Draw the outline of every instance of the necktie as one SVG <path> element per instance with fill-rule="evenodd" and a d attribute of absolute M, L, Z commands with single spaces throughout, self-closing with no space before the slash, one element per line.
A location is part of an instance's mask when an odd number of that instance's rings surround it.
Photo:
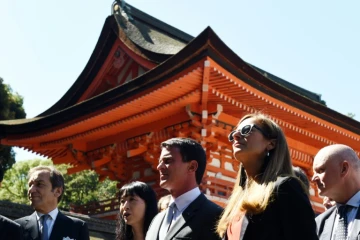
<path fill-rule="evenodd" d="M 167 210 L 166 214 L 164 218 L 164 220 L 161 226 L 159 234 L 159 240 L 161 240 L 165 239 L 165 237 L 171 225 L 174 215 L 174 214 L 176 210 L 176 205 L 174 201 L 172 204 L 170 204 Z"/>
<path fill-rule="evenodd" d="M 48 232 L 48 225 L 46 223 L 47 219 L 51 216 L 47 215 L 43 215 L 42 217 L 41 215 L 41 240 L 47 240 L 49 239 Z"/>
<path fill-rule="evenodd" d="M 345 205 L 338 207 L 339 218 L 337 226 L 336 235 L 336 236 L 335 240 L 346 240 L 347 238 L 348 233 L 347 232 L 347 211 L 349 207 L 350 206 Z"/>

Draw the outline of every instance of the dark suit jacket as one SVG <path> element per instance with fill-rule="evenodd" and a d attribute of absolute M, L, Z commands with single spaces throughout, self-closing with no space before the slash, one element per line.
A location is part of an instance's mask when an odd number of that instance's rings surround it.
<path fill-rule="evenodd" d="M 297 179 L 290 177 L 279 177 L 276 182 L 274 191 L 272 196 L 272 200 L 263 213 L 255 215 L 245 215 L 248 221 L 243 240 L 317 240 L 315 216 L 308 197 Z"/>
<path fill-rule="evenodd" d="M 3 240 L 21 240 L 22 238 L 22 230 L 20 226 L 20 225 L 9 219 L 0 215 L 0 239 Z"/>
<path fill-rule="evenodd" d="M 182 214 L 171 227 L 168 232 L 165 240 L 176 239 L 183 239 L 216 240 L 221 239 L 216 232 L 216 224 L 223 209 L 217 205 L 207 199 L 204 194 L 202 194 L 194 200 L 184 211 Z M 158 240 L 159 232 L 162 223 L 166 213 L 166 210 L 156 215 L 151 224 L 146 235 L 146 240 Z"/>
<path fill-rule="evenodd" d="M 89 234 L 87 224 L 83 221 L 79 219 L 71 217 L 66 216 L 59 211 L 52 230 L 50 236 L 49 240 L 61 240 L 64 238 L 69 237 L 70 239 L 83 240 L 89 240 Z M 35 211 L 32 215 L 28 216 L 15 220 L 16 222 L 20 224 L 23 229 L 23 240 L 40 240 L 41 236 L 39 233 L 38 225 Z"/>
<path fill-rule="evenodd" d="M 334 206 L 329 209 L 323 213 L 316 217 L 317 230 L 317 234 L 318 234 L 320 240 L 330 240 L 332 235 L 333 228 L 335 219 L 336 219 L 336 206 Z M 349 237 L 349 240 L 359 240 L 360 238 L 360 213 L 359 208 L 353 223 L 352 231 Z"/>

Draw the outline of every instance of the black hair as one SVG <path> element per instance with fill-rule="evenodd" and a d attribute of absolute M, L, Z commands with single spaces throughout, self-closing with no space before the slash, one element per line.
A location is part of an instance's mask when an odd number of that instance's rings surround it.
<path fill-rule="evenodd" d="M 168 140 L 161 143 L 161 147 L 163 148 L 170 147 L 174 147 L 179 148 L 183 163 L 184 162 L 189 162 L 193 160 L 197 161 L 198 165 L 198 167 L 196 171 L 196 181 L 199 186 L 201 182 L 205 171 L 206 165 L 206 154 L 204 150 L 200 144 L 194 140 L 189 138 L 173 138 Z"/>
<path fill-rule="evenodd" d="M 144 227 L 143 225 L 144 237 L 148 229 L 152 220 L 158 212 L 157 207 L 157 203 L 156 194 L 150 186 L 145 183 L 139 181 L 135 181 L 125 185 L 120 189 L 119 194 L 119 198 L 126 196 L 133 196 L 135 195 L 143 199 L 146 204 L 145 212 Z M 132 240 L 133 238 L 132 226 L 126 224 L 119 210 L 117 218 L 116 236 L 116 240 Z"/>

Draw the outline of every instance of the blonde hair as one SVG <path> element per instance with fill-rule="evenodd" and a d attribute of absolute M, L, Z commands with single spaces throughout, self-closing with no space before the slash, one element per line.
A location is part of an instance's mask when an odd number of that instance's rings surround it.
<path fill-rule="evenodd" d="M 272 120 L 266 115 L 259 113 L 245 115 L 239 122 L 239 124 L 245 120 L 250 118 L 254 119 L 265 132 L 269 134 L 269 139 L 276 139 L 275 147 L 269 152 L 269 156 L 264 161 L 264 170 L 259 177 L 258 182 L 246 178 L 245 168 L 241 164 L 237 177 L 232 194 L 217 226 L 217 231 L 222 238 L 226 232 L 228 225 L 232 222 L 234 218 L 240 214 L 258 214 L 264 211 L 270 202 L 277 177 L 290 175 L 294 177 L 288 146 L 282 129 Z"/>

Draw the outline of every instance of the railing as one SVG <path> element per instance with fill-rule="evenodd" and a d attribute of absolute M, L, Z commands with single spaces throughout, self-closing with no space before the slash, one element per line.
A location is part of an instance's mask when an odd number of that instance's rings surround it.
<path fill-rule="evenodd" d="M 205 183 L 201 187 L 202 192 L 205 194 L 209 196 L 213 196 L 226 200 L 229 198 L 233 189 L 233 185 L 234 183 L 224 180 L 218 178 L 212 177 L 210 177 L 210 176 L 206 178 Z"/>
<path fill-rule="evenodd" d="M 87 204 L 81 205 L 70 204 L 70 212 L 79 213 L 87 215 L 91 215 L 102 214 L 104 213 L 118 211 L 120 203 L 118 198 L 114 198 L 110 199 L 97 202 L 92 202 Z M 228 181 L 213 177 L 208 176 L 204 180 L 204 184 L 201 184 L 200 188 L 202 192 L 208 196 L 216 197 L 225 201 L 229 198 L 233 188 L 233 183 Z M 169 194 L 167 190 L 163 189 L 156 185 L 157 186 L 153 186 L 154 191 L 156 191 L 158 196 L 160 197 L 164 195 Z"/>
<path fill-rule="evenodd" d="M 87 204 L 81 205 L 75 205 L 71 204 L 70 207 L 70 212 L 79 213 L 87 215 L 91 215 L 100 214 L 108 212 L 118 211 L 119 207 L 119 199 L 117 198 L 114 198 L 110 199 L 96 202 L 92 202 Z"/>

